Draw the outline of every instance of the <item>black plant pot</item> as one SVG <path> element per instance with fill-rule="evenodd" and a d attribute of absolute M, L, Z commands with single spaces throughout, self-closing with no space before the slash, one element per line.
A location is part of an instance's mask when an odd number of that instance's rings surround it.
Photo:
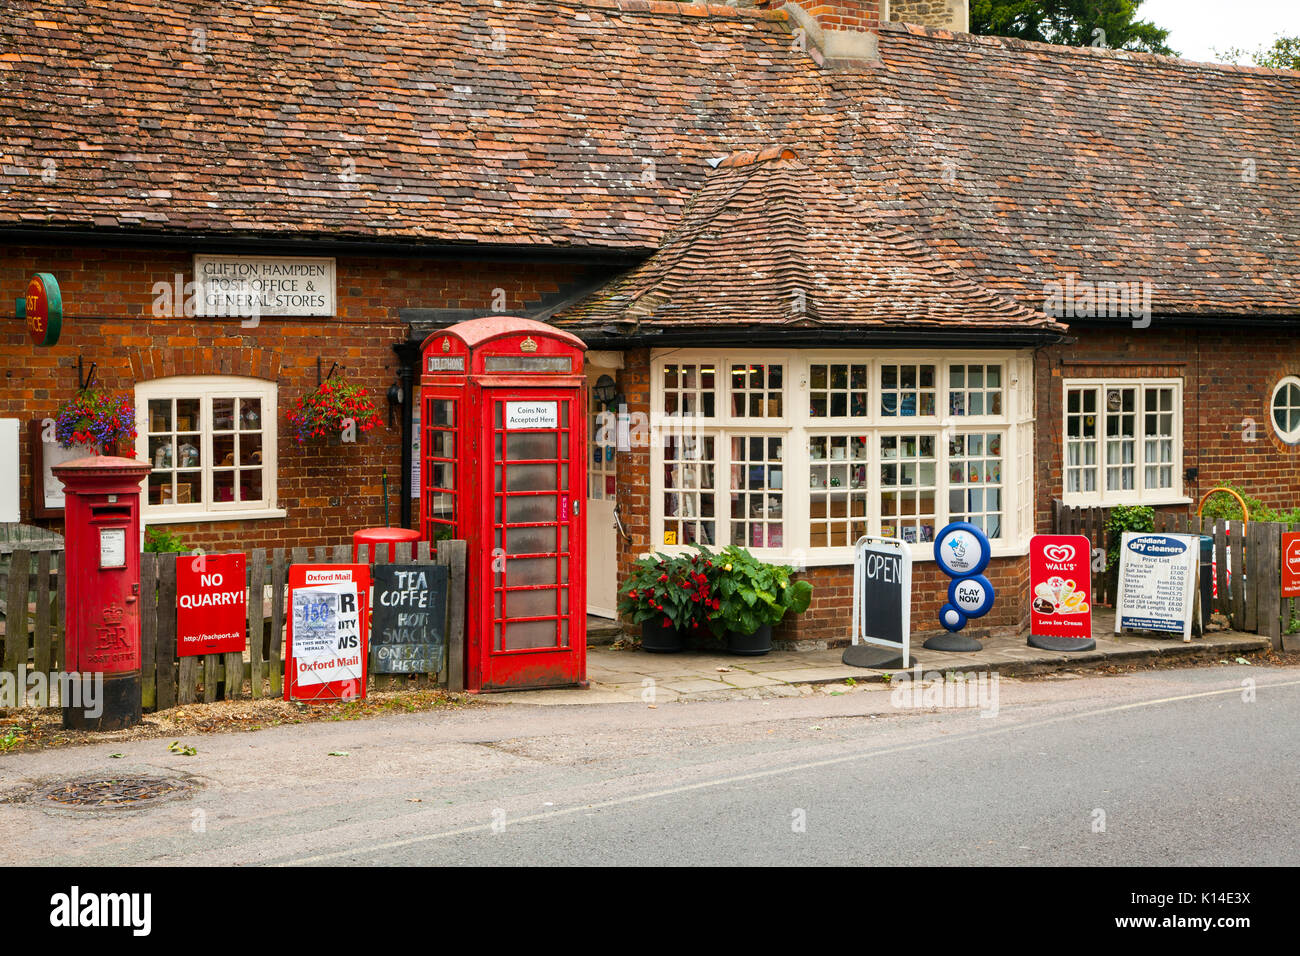
<path fill-rule="evenodd" d="M 751 634 L 744 634 L 734 631 L 727 631 L 727 649 L 731 654 L 746 656 L 760 656 L 772 651 L 772 630 L 770 625 L 764 625 Z"/>
<path fill-rule="evenodd" d="M 660 621 L 654 620 L 648 620 L 642 622 L 642 649 L 649 652 L 660 653 L 668 653 L 681 651 L 684 646 L 683 636 L 674 626 L 664 627 Z"/>

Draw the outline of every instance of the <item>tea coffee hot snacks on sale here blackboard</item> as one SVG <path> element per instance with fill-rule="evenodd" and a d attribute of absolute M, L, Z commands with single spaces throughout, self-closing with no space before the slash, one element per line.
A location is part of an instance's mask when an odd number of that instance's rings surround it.
<path fill-rule="evenodd" d="M 377 565 L 373 572 L 372 672 L 379 674 L 430 674 L 443 672 L 446 647 L 446 616 L 449 581 L 448 568 L 440 565 Z"/>

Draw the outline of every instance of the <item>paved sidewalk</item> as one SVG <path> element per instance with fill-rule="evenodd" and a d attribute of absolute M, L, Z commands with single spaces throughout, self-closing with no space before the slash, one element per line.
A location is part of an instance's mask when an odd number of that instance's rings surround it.
<path fill-rule="evenodd" d="M 888 672 L 843 665 L 841 649 L 802 652 L 777 650 L 757 658 L 689 650 L 673 654 L 656 654 L 632 649 L 614 650 L 606 646 L 588 648 L 589 688 L 517 692 L 483 695 L 484 702 L 524 702 L 551 705 L 643 701 L 646 687 L 654 686 L 654 701 L 807 696 L 844 690 L 849 677 L 858 685 L 884 681 Z M 1024 637 L 985 637 L 980 653 L 930 652 L 914 641 L 911 651 L 923 671 L 995 671 L 1009 677 L 1114 663 L 1136 663 L 1156 658 L 1168 660 L 1230 659 L 1267 650 L 1269 641 L 1254 634 L 1226 631 L 1208 634 L 1185 644 L 1181 639 L 1114 633 L 1114 612 L 1102 608 L 1094 617 L 1095 651 L 1076 653 L 1050 652 L 1027 646 Z"/>

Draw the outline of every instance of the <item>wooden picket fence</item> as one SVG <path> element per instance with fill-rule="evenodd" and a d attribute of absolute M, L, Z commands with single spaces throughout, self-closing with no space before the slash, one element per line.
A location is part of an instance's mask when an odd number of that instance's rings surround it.
<path fill-rule="evenodd" d="M 59 534 L 44 528 L 14 523 L 0 523 L 0 561 L 17 550 L 61 552 L 64 548 L 63 537 Z"/>
<path fill-rule="evenodd" d="M 248 601 L 248 638 L 246 652 L 178 657 L 176 633 L 176 554 L 141 554 L 141 597 L 142 704 L 146 711 L 199 702 L 277 697 L 282 695 L 288 569 L 291 564 L 352 564 L 352 547 L 342 545 L 330 548 L 257 549 L 247 553 Z M 24 662 L 29 672 L 49 673 L 60 669 L 63 648 L 64 556 L 60 552 L 14 550 L 7 568 L 0 568 L 0 595 L 4 595 L 4 632 L 0 639 L 2 670 L 16 675 Z M 466 583 L 466 553 L 464 541 L 442 541 L 433 555 L 427 542 L 396 544 L 394 563 L 446 564 L 449 576 L 446 664 L 438 675 L 374 676 L 371 685 L 378 690 L 438 684 L 456 692 L 464 689 L 464 631 Z M 372 562 L 368 546 L 362 546 L 357 563 L 388 564 L 387 547 L 381 547 Z M 26 615 L 26 626 L 14 626 L 16 608 Z M 34 704 L 47 707 L 49 700 L 35 699 Z"/>
<path fill-rule="evenodd" d="M 0 565 L 0 610 L 4 623 L 4 634 L 0 638 L 0 670 L 16 676 L 25 665 L 29 672 L 48 674 L 62 669 L 63 652 L 62 609 L 66 607 L 64 588 L 64 555 L 62 551 L 46 550 L 31 551 L 24 548 L 7 553 Z M 38 685 L 33 703 L 48 707 L 48 686 Z"/>
<path fill-rule="evenodd" d="M 1244 531 L 1242 521 L 1200 519 L 1189 513 L 1174 514 L 1156 511 L 1153 522 L 1156 533 L 1211 535 L 1214 539 L 1217 595 L 1213 609 L 1225 615 L 1234 630 L 1268 636 L 1276 649 L 1300 649 L 1300 628 L 1300 600 L 1281 598 L 1282 532 L 1300 529 L 1300 525 L 1251 521 Z M 1110 535 L 1106 527 L 1110 509 L 1070 507 L 1055 499 L 1053 503 L 1053 533 L 1085 535 L 1095 549 L 1109 550 Z M 1095 578 L 1096 602 L 1113 605 L 1116 597 L 1109 574 Z M 1234 570 L 1229 581 L 1228 568 Z"/>

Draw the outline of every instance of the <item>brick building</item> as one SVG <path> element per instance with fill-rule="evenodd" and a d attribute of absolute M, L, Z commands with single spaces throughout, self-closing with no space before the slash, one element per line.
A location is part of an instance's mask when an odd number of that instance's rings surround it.
<path fill-rule="evenodd" d="M 936 529 L 958 516 L 981 523 L 996 542 L 990 574 L 1004 596 L 1026 594 L 1028 536 L 1048 529 L 1051 501 L 1185 508 L 1225 477 L 1272 505 L 1291 504 L 1300 481 L 1300 355 L 1294 309 L 1300 233 L 1300 74 L 1097 49 L 1074 49 L 968 35 L 962 0 L 699 4 L 646 0 L 401 0 L 365 5 L 325 0 L 209 5 L 21 0 L 0 15 L 0 301 L 13 301 L 34 271 L 59 278 L 68 316 L 57 346 L 35 347 L 14 319 L 4 332 L 0 417 L 40 423 L 78 388 L 78 360 L 103 384 L 134 396 L 141 427 L 136 453 L 156 464 L 144 517 L 200 547 L 331 544 L 411 511 L 412 370 L 422 337 L 461 318 L 496 313 L 535 316 L 575 331 L 588 343 L 588 382 L 611 378 L 636 440 L 591 436 L 588 512 L 592 610 L 610 611 L 618 569 L 648 550 L 734 543 L 804 566 L 817 587 L 814 607 L 782 635 L 809 645 L 846 640 L 851 544 L 860 533 L 889 533 L 914 543 L 916 629 L 925 631 L 940 602 L 940 577 L 927 551 Z M 320 269 L 328 302 L 262 314 L 257 323 L 159 310 L 159 286 L 183 289 L 210 262 Z M 393 384 L 405 386 L 387 424 L 352 444 L 297 445 L 284 424 L 284 411 L 336 365 L 382 400 Z M 43 493 L 26 440 L 19 451 L 24 520 L 59 525 L 33 508 Z M 1018 629 L 1028 618 L 1027 599 L 1003 598 L 988 623 Z"/>

